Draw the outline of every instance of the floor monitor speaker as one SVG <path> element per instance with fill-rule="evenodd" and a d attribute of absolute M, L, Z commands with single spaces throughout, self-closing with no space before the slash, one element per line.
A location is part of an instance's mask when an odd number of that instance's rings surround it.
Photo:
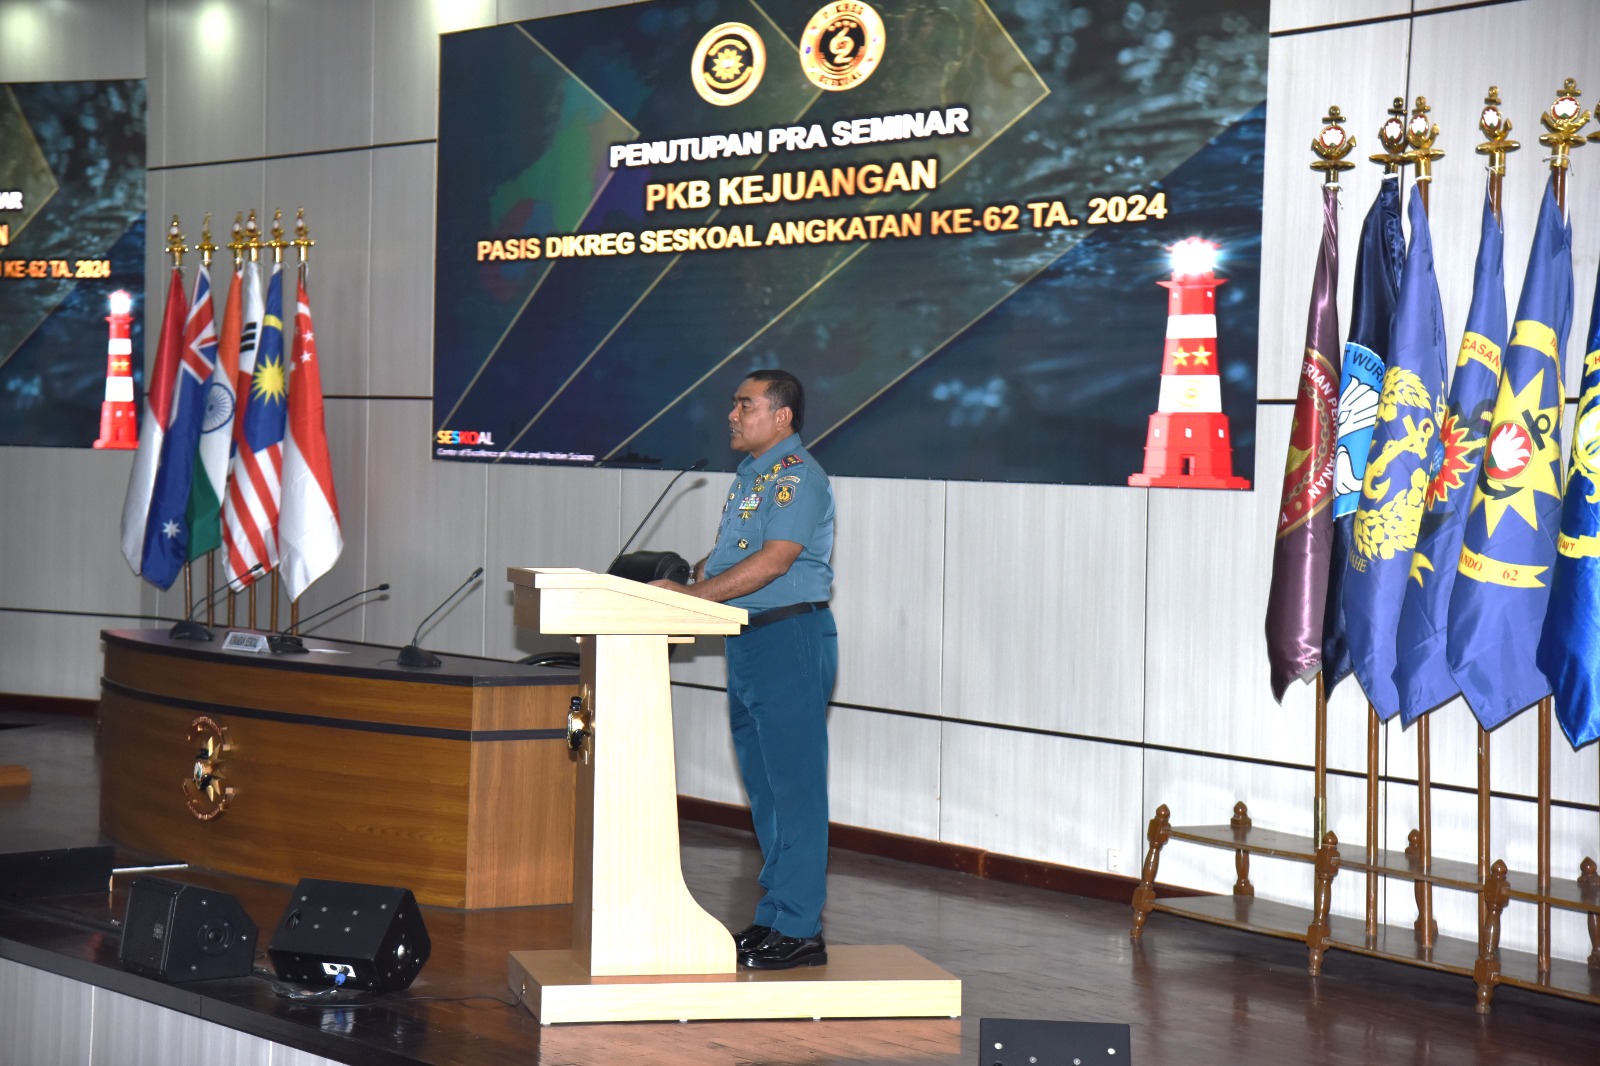
<path fill-rule="evenodd" d="M 344 987 L 386 992 L 408 988 L 426 962 L 431 946 L 419 907 L 409 889 L 303 878 L 297 885 L 269 944 L 269 956 L 281 980 L 303 985 Z"/>
<path fill-rule="evenodd" d="M 152 877 L 139 877 L 130 884 L 119 958 L 125 970 L 171 983 L 250 976 L 253 968 L 258 930 L 235 897 L 223 892 Z"/>
<path fill-rule="evenodd" d="M 1130 1026 L 1122 1023 L 1093 1023 L 1066 1021 L 981 1018 L 980 1023 L 979 1066 L 1084 1066 L 1108 1064 L 1127 1066 L 1130 1060 Z"/>
<path fill-rule="evenodd" d="M 0 898 L 25 899 L 106 892 L 110 891 L 113 866 L 113 849 L 110 844 L 50 850 L 0 854 Z"/>

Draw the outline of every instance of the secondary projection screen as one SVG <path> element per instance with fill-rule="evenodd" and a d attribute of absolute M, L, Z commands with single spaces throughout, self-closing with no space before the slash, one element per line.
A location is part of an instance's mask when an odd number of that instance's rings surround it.
<path fill-rule="evenodd" d="M 1252 469 L 1268 0 L 1052 0 L 861 2 L 664 0 L 447 35 L 441 41 L 433 454 L 451 460 L 685 467 L 700 457 L 731 470 L 725 423 L 731 393 L 750 370 L 781 365 L 807 385 L 806 443 L 831 474 L 1120 485 L 1143 466 L 1148 421 L 1161 399 L 1171 245 L 1193 236 L 1217 245 L 1215 388 L 1232 433 L 1234 469 Z"/>
<path fill-rule="evenodd" d="M 108 372 L 108 306 L 111 292 L 123 290 L 133 298 L 132 351 L 142 352 L 146 190 L 146 94 L 143 80 L 0 84 L 0 445 L 92 446 L 97 438 Z M 142 359 L 131 368 L 136 382 L 142 375 Z"/>

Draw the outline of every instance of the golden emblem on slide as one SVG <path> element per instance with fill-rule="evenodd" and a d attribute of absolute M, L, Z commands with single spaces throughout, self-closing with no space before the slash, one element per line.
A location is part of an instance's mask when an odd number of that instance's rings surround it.
<path fill-rule="evenodd" d="M 837 0 L 819 9 L 809 21 L 801 37 L 800 59 L 803 72 L 809 81 L 825 91 L 845 91 L 860 85 L 876 70 L 884 54 L 885 34 L 883 20 L 871 6 L 858 0 Z"/>
<path fill-rule="evenodd" d="M 716 106 L 731 106 L 744 100 L 757 88 L 765 71 L 766 53 L 763 40 L 750 25 L 728 21 L 714 27 L 703 36 L 695 48 L 691 68 L 691 79 L 696 90 L 703 99 Z"/>

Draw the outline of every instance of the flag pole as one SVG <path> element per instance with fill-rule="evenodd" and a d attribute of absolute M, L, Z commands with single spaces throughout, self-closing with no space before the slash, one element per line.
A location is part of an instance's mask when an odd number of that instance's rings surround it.
<path fill-rule="evenodd" d="M 262 244 L 260 230 L 253 207 L 249 212 L 245 227 L 246 248 L 248 249 L 252 272 L 259 261 Z M 247 587 L 248 629 L 256 629 L 256 583 L 253 579 Z"/>
<path fill-rule="evenodd" d="M 227 245 L 233 257 L 233 276 L 241 276 L 241 265 L 247 245 L 244 227 L 244 212 L 236 212 L 236 217 L 231 229 L 231 239 Z M 230 628 L 234 625 L 237 594 L 232 588 L 230 583 L 227 599 L 227 624 Z M 215 566 L 216 549 L 207 554 L 208 566 L 208 589 L 210 589 Z M 207 610 L 207 624 L 214 624 L 212 615 L 215 606 L 214 601 L 208 601 Z M 221 495 L 226 497 L 226 483 L 221 488 Z"/>
<path fill-rule="evenodd" d="M 183 258 L 187 250 L 180 228 L 179 216 L 174 214 L 168 232 L 167 245 L 167 254 L 172 257 L 174 270 L 181 271 Z M 186 564 L 183 570 L 183 604 L 187 605 L 193 602 L 190 572 Z"/>
<path fill-rule="evenodd" d="M 211 241 L 211 215 L 208 211 L 203 217 L 201 240 L 194 248 L 200 252 L 202 266 L 208 273 L 217 246 Z M 192 560 L 186 558 L 183 565 L 184 603 L 193 603 L 192 582 Z M 214 589 L 214 578 L 208 565 L 207 578 L 208 623 L 210 608 L 210 597 Z"/>
<path fill-rule="evenodd" d="M 282 265 L 284 249 L 291 243 L 284 239 L 281 209 L 275 209 L 272 230 L 272 239 L 264 243 L 273 250 L 273 260 L 275 267 Z M 278 617 L 279 613 L 280 572 L 276 566 L 272 570 L 270 597 L 269 622 L 269 630 L 274 633 L 279 631 Z"/>
<path fill-rule="evenodd" d="M 308 272 L 308 260 L 309 250 L 315 243 L 309 236 L 309 230 L 304 217 L 304 210 L 302 206 L 297 208 L 295 227 L 295 237 L 291 244 L 296 248 L 298 256 L 298 281 L 303 288 Z M 295 597 L 290 604 L 290 631 L 298 634 L 299 614 L 299 597 Z"/>
<path fill-rule="evenodd" d="M 1379 791 L 1378 770 L 1381 723 L 1374 705 L 1368 699 L 1366 797 L 1366 832 L 1365 933 L 1369 942 L 1374 942 L 1377 934 L 1378 882 Z M 1410 162 L 1406 139 L 1406 109 L 1403 97 L 1395 97 L 1377 136 L 1385 151 L 1369 156 L 1369 160 L 1383 166 L 1385 175 L 1399 175 L 1403 166 Z"/>
<path fill-rule="evenodd" d="M 1537 883 L 1538 895 L 1537 967 L 1539 975 L 1548 975 L 1551 964 L 1551 907 L 1549 897 L 1551 877 L 1551 781 L 1552 699 L 1548 695 L 1538 702 L 1539 757 L 1537 783 Z M 1582 110 L 1578 100 L 1581 95 L 1574 78 L 1568 77 L 1554 101 L 1540 119 L 1550 132 L 1539 136 L 1540 143 L 1551 149 L 1552 192 L 1563 221 L 1566 217 L 1566 192 L 1570 150 L 1585 143 L 1586 138 L 1577 132 L 1590 119 L 1590 112 Z"/>
<path fill-rule="evenodd" d="M 1320 847 L 1328 827 L 1327 777 L 1327 734 L 1328 730 L 1327 693 L 1325 671 L 1319 668 L 1315 681 L 1315 700 L 1313 848 Z M 1311 146 L 1318 159 L 1309 164 L 1310 168 L 1323 174 L 1324 190 L 1340 190 L 1339 174 L 1356 166 L 1345 158 L 1355 146 L 1355 138 L 1345 136 L 1341 123 L 1345 120 L 1339 106 L 1332 105 L 1323 120 L 1324 126 Z"/>
<path fill-rule="evenodd" d="M 1406 131 L 1410 160 L 1415 168 L 1415 178 L 1425 218 L 1431 214 L 1429 196 L 1431 188 L 1433 162 L 1446 154 L 1434 146 L 1441 129 L 1427 117 L 1431 110 L 1424 96 L 1418 95 Z M 1421 873 L 1431 874 L 1431 717 L 1424 714 L 1416 723 L 1418 807 L 1417 847 Z M 1432 884 L 1422 880 L 1415 885 L 1418 913 L 1415 938 L 1425 948 L 1432 948 L 1437 938 L 1437 926 L 1433 912 Z"/>
<path fill-rule="evenodd" d="M 1497 86 L 1490 86 L 1480 115 L 1479 128 L 1487 139 L 1475 147 L 1476 152 L 1488 156 L 1488 196 L 1496 224 L 1503 228 L 1502 205 L 1506 158 L 1508 153 L 1519 148 L 1519 143 L 1508 138 L 1513 125 L 1502 108 Z M 1492 843 L 1491 734 L 1479 722 L 1477 753 L 1477 878 L 1480 885 L 1487 885 L 1490 872 Z M 1486 898 L 1480 893 L 1479 904 L 1480 958 L 1488 952 Z"/>

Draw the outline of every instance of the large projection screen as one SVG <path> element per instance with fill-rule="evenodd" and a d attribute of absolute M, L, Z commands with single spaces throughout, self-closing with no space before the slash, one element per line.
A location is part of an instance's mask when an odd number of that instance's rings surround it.
<path fill-rule="evenodd" d="M 1230 427 L 1235 471 L 1253 467 L 1268 1 L 1088 0 L 854 2 L 665 0 L 446 35 L 441 39 L 433 451 L 442 460 L 685 467 L 702 457 L 731 470 L 724 422 L 736 384 L 754 368 L 785 367 L 807 385 L 806 444 L 831 474 L 1124 486 L 1144 464 L 1147 430 L 1162 398 L 1171 246 L 1191 236 L 1216 244 L 1214 389 Z"/>

